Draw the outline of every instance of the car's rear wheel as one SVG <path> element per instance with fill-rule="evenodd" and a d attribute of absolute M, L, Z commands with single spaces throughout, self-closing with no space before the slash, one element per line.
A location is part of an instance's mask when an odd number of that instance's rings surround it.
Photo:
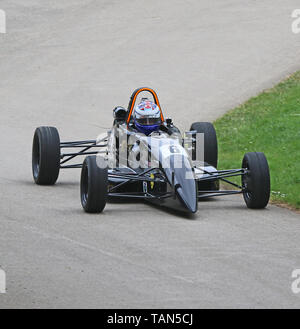
<path fill-rule="evenodd" d="M 198 133 L 203 133 L 204 135 L 204 161 L 214 167 L 217 168 L 218 158 L 218 146 L 216 132 L 214 127 L 212 123 L 208 122 L 195 122 L 190 126 L 190 131 L 195 131 Z M 196 146 L 197 148 L 202 146 L 199 146 L 201 145 Z"/>
<path fill-rule="evenodd" d="M 242 176 L 242 180 L 243 194 L 245 202 L 248 208 L 257 209 L 265 208 L 268 203 L 270 195 L 270 179 L 269 168 L 267 160 L 264 153 L 258 152 L 250 152 L 245 154 L 242 163 L 242 168 L 246 169 L 247 173 Z"/>
<path fill-rule="evenodd" d="M 218 158 L 218 146 L 216 132 L 214 127 L 212 123 L 208 122 L 195 122 L 190 126 L 190 131 L 195 131 L 198 133 L 204 133 L 204 161 L 208 164 L 216 168 L 217 168 Z M 219 180 L 210 180 L 208 181 L 198 182 L 198 190 L 200 194 L 202 190 L 219 190 Z M 192 157 L 195 161 L 197 152 L 200 154 L 200 150 L 194 150 Z M 202 146 L 196 144 L 196 149 Z"/>
<path fill-rule="evenodd" d="M 108 174 L 107 165 L 103 157 L 97 156 L 88 156 L 84 161 L 82 166 L 80 187 L 81 203 L 84 210 L 89 213 L 98 213 L 102 212 L 105 206 L 107 201 L 108 187 Z"/>
<path fill-rule="evenodd" d="M 36 184 L 43 185 L 53 185 L 57 180 L 59 174 L 60 166 L 60 139 L 58 131 L 55 127 L 49 127 L 45 126 L 36 128 L 34 135 L 33 141 L 32 154 L 32 167 L 33 177 Z"/>

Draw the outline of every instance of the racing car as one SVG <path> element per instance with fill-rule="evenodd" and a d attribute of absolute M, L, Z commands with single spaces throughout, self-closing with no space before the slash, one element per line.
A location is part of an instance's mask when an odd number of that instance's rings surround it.
<path fill-rule="evenodd" d="M 243 194 L 244 200 L 248 208 L 259 209 L 267 206 L 270 194 L 270 178 L 268 162 L 264 154 L 260 152 L 249 152 L 244 155 L 241 168 L 235 169 L 218 170 L 218 148 L 216 132 L 212 123 L 206 122 L 194 122 L 183 136 L 170 117 L 165 120 L 157 94 L 152 88 L 143 87 L 135 90 L 132 94 L 127 108 L 118 106 L 113 109 L 113 126 L 106 134 L 95 139 L 75 141 L 61 142 L 58 130 L 54 127 L 45 126 L 36 128 L 33 139 L 32 156 L 32 170 L 35 183 L 41 185 L 52 185 L 56 183 L 61 169 L 81 168 L 80 191 L 81 203 L 85 212 L 92 213 L 101 213 L 110 199 L 115 198 L 142 199 L 158 205 L 169 207 L 183 212 L 194 213 L 198 210 L 198 200 L 218 196 L 237 194 Z M 220 190 L 220 181 L 230 185 L 235 188 Z M 237 184 L 227 178 L 241 176 L 241 183 Z M 84 160 L 73 164 L 73 159 L 86 156 Z M 151 100 L 145 96 L 138 103 L 138 99 L 144 93 L 149 94 Z"/>

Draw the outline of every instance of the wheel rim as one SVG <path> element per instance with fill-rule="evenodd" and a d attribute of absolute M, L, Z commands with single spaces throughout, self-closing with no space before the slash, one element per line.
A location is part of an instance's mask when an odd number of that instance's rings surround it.
<path fill-rule="evenodd" d="M 34 137 L 33 148 L 33 156 L 32 160 L 33 168 L 33 175 L 35 179 L 38 177 L 40 168 L 40 145 L 39 141 L 38 136 L 36 136 Z"/>
<path fill-rule="evenodd" d="M 88 198 L 88 171 L 87 166 L 84 166 L 82 170 L 83 170 L 81 180 L 81 196 L 83 205 L 86 205 Z"/>
<path fill-rule="evenodd" d="M 242 186 L 245 190 L 243 192 L 244 196 L 248 199 L 252 198 L 251 197 L 251 191 L 250 191 L 248 186 L 249 178 L 249 173 L 242 175 Z M 248 162 L 245 162 L 243 165 L 243 169 L 247 170 L 248 171 L 250 170 Z"/>

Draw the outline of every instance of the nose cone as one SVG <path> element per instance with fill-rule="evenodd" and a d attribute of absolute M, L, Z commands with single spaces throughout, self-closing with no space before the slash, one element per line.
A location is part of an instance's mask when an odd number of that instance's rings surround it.
<path fill-rule="evenodd" d="M 174 186 L 176 195 L 178 198 L 185 211 L 189 212 L 194 213 L 196 212 L 198 207 L 197 184 L 191 167 L 184 166 L 181 168 L 168 168 L 164 170 L 171 184 L 173 179 Z"/>
<path fill-rule="evenodd" d="M 197 192 L 197 188 L 195 179 L 189 178 L 184 178 L 185 174 L 181 172 L 180 175 L 177 171 L 175 174 L 174 180 L 175 182 L 175 186 L 179 186 L 176 189 L 176 193 L 181 202 L 185 207 L 188 212 L 195 213 L 197 210 L 198 203 Z"/>
<path fill-rule="evenodd" d="M 176 196 L 180 205 L 182 210 L 187 212 L 194 213 L 197 211 L 198 202 L 197 189 L 197 184 L 192 167 L 192 164 L 190 160 L 183 147 L 179 144 L 173 144 L 169 141 L 167 145 L 160 147 L 160 161 L 170 184 L 174 187 Z"/>

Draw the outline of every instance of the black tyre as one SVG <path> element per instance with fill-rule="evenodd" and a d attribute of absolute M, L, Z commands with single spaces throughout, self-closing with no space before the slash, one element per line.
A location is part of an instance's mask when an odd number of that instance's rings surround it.
<path fill-rule="evenodd" d="M 106 164 L 103 158 L 94 156 L 88 156 L 84 161 L 82 166 L 80 187 L 81 203 L 84 210 L 89 213 L 98 213 L 102 212 L 105 206 L 107 201 L 108 187 L 108 172 Z"/>
<path fill-rule="evenodd" d="M 269 168 L 267 160 L 264 153 L 258 152 L 251 152 L 245 154 L 242 163 L 242 167 L 248 170 L 247 174 L 242 175 L 242 185 L 244 189 L 243 194 L 245 202 L 248 208 L 256 209 L 260 209 L 266 207 L 268 203 L 270 195 L 270 179 Z"/>
<path fill-rule="evenodd" d="M 217 168 L 218 158 L 218 146 L 216 132 L 214 127 L 212 123 L 208 122 L 196 122 L 191 125 L 190 129 L 191 131 L 195 131 L 198 133 L 204 133 L 204 161 L 216 168 Z"/>
<path fill-rule="evenodd" d="M 32 155 L 32 165 L 33 177 L 36 184 L 43 185 L 53 185 L 57 180 L 59 174 L 60 166 L 60 139 L 58 131 L 55 127 L 48 127 L 38 127 L 35 131 L 33 140 Z"/>

